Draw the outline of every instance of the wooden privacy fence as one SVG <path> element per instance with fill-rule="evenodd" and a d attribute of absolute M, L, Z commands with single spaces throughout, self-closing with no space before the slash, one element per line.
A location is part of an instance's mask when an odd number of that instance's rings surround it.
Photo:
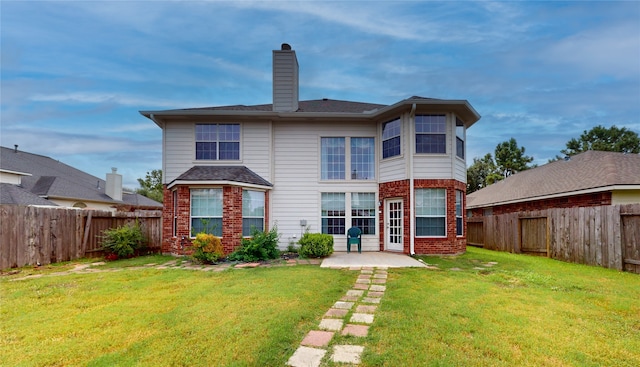
<path fill-rule="evenodd" d="M 43 264 L 72 260 L 85 257 L 102 255 L 101 240 L 102 232 L 106 229 L 119 227 L 125 224 L 138 222 L 147 240 L 147 251 L 159 251 L 161 243 L 161 211 L 121 212 L 113 212 L 101 210 L 80 210 L 64 208 L 39 207 L 8 205 L 0 205 L 0 269 L 4 269 L 28 265 Z"/>
<path fill-rule="evenodd" d="M 640 273 L 640 204 L 589 207 L 552 209 L 467 218 L 468 224 L 467 241 L 469 245 L 481 246 L 491 250 L 538 255 L 564 261 L 605 267 L 614 269 Z"/>

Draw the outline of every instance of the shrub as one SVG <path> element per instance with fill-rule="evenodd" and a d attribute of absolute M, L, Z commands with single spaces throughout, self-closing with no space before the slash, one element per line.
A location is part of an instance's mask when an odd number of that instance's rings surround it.
<path fill-rule="evenodd" d="M 192 242 L 192 246 L 194 250 L 192 257 L 201 262 L 212 264 L 224 257 L 224 252 L 220 238 L 213 235 L 202 232 L 197 234 L 195 238 Z"/>
<path fill-rule="evenodd" d="M 252 262 L 279 258 L 280 252 L 277 247 L 279 235 L 275 226 L 270 231 L 266 232 L 257 230 L 253 230 L 250 238 L 243 238 L 241 241 L 241 246 L 228 256 L 229 260 L 235 261 Z"/>
<path fill-rule="evenodd" d="M 331 255 L 333 252 L 333 238 L 331 235 L 318 233 L 305 233 L 299 241 L 300 246 L 299 253 L 300 256 L 310 258 L 325 257 Z"/>
<path fill-rule="evenodd" d="M 106 253 L 106 258 L 113 259 L 115 254 L 118 258 L 131 257 L 135 252 L 135 250 L 141 247 L 145 241 L 145 238 L 139 225 L 137 222 L 134 224 L 127 223 L 126 225 L 115 228 L 103 230 L 102 245 L 103 249 Z"/>

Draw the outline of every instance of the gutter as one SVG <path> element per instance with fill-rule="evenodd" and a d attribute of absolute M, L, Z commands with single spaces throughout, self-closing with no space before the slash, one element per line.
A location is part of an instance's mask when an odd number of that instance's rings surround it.
<path fill-rule="evenodd" d="M 415 212 L 413 202 L 414 204 L 414 175 L 413 156 L 414 158 L 413 145 L 415 144 L 407 144 L 411 151 L 408 153 L 409 157 L 409 182 L 410 186 L 409 199 L 409 204 L 408 202 L 410 213 L 410 255 L 413 256 L 415 255 Z M 410 136 L 414 136 L 414 130 L 415 124 L 411 124 L 411 120 L 415 120 L 416 105 L 417 104 L 413 103 L 409 116 Z M 409 142 L 416 140 L 409 139 Z"/>

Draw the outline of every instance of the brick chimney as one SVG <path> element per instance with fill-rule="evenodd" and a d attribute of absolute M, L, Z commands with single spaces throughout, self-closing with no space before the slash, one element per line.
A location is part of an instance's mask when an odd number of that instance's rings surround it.
<path fill-rule="evenodd" d="M 117 173 L 117 168 L 113 167 L 112 169 L 112 173 L 106 173 L 106 184 L 105 193 L 114 200 L 118 201 L 122 201 L 122 191 L 123 193 L 122 184 L 122 176 Z"/>
<path fill-rule="evenodd" d="M 295 51 L 291 50 L 290 44 L 283 43 L 280 50 L 273 50 L 273 111 L 280 112 L 293 112 L 298 110 L 298 92 L 299 88 L 298 73 L 298 63 Z"/>

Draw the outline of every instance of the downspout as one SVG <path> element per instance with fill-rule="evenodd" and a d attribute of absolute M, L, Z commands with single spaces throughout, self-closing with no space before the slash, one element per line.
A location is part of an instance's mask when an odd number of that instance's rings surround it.
<path fill-rule="evenodd" d="M 415 123 L 411 123 L 415 120 L 416 103 L 413 103 L 410 113 L 409 120 L 410 139 L 410 143 L 409 162 L 409 204 L 408 202 L 410 213 L 410 254 L 411 256 L 415 255 L 415 220 L 414 197 L 414 170 L 413 163 L 415 139 L 411 139 L 415 134 Z"/>

